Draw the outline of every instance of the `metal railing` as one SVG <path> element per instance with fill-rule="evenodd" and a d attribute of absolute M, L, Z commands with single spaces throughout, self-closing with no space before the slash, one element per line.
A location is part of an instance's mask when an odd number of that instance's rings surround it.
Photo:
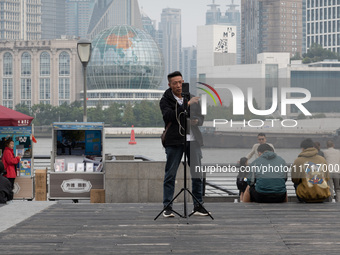
<path fill-rule="evenodd" d="M 239 192 L 236 185 L 237 172 L 235 173 L 230 173 L 224 174 L 222 173 L 206 174 L 204 180 L 204 184 L 205 196 L 209 197 L 213 197 L 238 196 Z M 47 169 L 49 172 L 51 169 L 51 157 L 48 155 L 34 155 L 34 170 L 39 169 Z M 291 181 L 290 173 L 289 172 L 286 184 L 288 196 L 295 196 L 295 190 L 292 182 Z M 149 161 L 153 161 L 153 160 L 144 156 L 140 155 L 135 155 L 135 160 Z M 218 165 L 222 166 L 220 167 L 227 166 L 234 166 L 238 168 L 240 166 L 233 164 L 222 164 L 222 163 Z M 203 164 L 203 166 L 207 166 L 209 164 Z M 287 164 L 288 167 L 292 164 Z"/>

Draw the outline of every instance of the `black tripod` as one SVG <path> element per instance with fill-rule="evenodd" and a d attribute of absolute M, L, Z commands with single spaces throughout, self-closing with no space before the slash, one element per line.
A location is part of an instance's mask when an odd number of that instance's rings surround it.
<path fill-rule="evenodd" d="M 186 192 L 188 192 L 196 203 L 197 204 L 209 215 L 212 220 L 214 220 L 214 219 L 210 213 L 204 207 L 187 187 L 187 136 L 186 138 L 187 130 L 187 120 L 188 114 L 187 110 L 188 106 L 188 99 L 190 99 L 190 93 L 188 92 L 184 92 L 183 90 L 182 97 L 183 95 L 184 116 L 184 169 L 184 186 L 179 192 L 163 209 L 155 218 L 154 220 L 158 220 L 156 219 L 161 215 L 164 210 L 167 210 L 171 208 L 172 212 L 173 212 L 182 218 L 187 218 L 193 215 L 196 212 L 193 212 L 188 215 L 187 210 L 187 205 Z M 183 191 L 184 199 L 184 214 L 182 215 L 174 210 L 173 211 L 172 206 L 171 206 L 173 202 Z"/>

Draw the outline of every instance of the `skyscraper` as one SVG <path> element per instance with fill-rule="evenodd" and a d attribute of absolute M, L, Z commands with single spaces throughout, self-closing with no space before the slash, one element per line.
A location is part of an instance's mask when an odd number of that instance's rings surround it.
<path fill-rule="evenodd" d="M 41 0 L 32 1 L 28 0 L 0 0 L 0 21 L 1 25 L 0 30 L 0 40 L 39 40 L 41 37 Z"/>
<path fill-rule="evenodd" d="M 216 4 L 215 5 L 215 0 L 213 0 L 213 3 L 209 5 L 211 9 L 209 9 L 206 13 L 206 25 L 208 25 L 219 24 L 221 16 L 221 12 L 219 8 L 216 8 L 220 5 Z"/>
<path fill-rule="evenodd" d="M 83 38 L 87 36 L 88 29 L 93 9 L 94 8 L 95 0 L 66 0 L 66 34 L 69 35 L 74 36 L 78 36 Z"/>
<path fill-rule="evenodd" d="M 242 63 L 249 64 L 256 63 L 256 57 L 258 53 L 267 52 L 289 52 L 293 56 L 298 53 L 302 53 L 302 0 L 241 0 L 242 24 Z"/>
<path fill-rule="evenodd" d="M 137 0 L 96 0 L 90 22 L 88 30 L 88 34 L 90 38 L 93 38 L 99 33 L 103 30 L 118 25 L 130 25 L 139 29 L 143 29 L 143 27 L 138 2 Z"/>
<path fill-rule="evenodd" d="M 322 45 L 326 49 L 330 50 L 334 52 L 340 53 L 340 0 L 327 1 L 317 0 L 313 1 L 307 0 L 303 0 L 305 8 L 304 13 L 306 25 L 306 35 L 304 44 L 307 51 L 314 43 Z"/>
<path fill-rule="evenodd" d="M 220 5 L 215 4 L 215 0 L 213 0 L 213 3 L 209 5 L 211 9 L 206 12 L 206 25 L 221 25 L 236 26 L 237 49 L 237 55 L 236 62 L 237 64 L 241 64 L 241 18 L 240 11 L 236 9 L 239 5 L 235 4 L 234 5 L 234 0 L 231 0 L 231 4 L 227 5 L 228 9 L 226 10 L 224 15 L 222 15 L 221 10 L 217 7 Z"/>
<path fill-rule="evenodd" d="M 162 10 L 161 18 L 161 22 L 159 24 L 159 28 L 162 32 L 162 51 L 164 59 L 165 75 L 166 75 L 172 72 L 180 69 L 181 63 L 180 65 L 181 60 L 180 56 L 181 52 L 181 10 L 179 9 L 167 8 Z M 166 86 L 167 82 L 165 78 L 162 86 Z"/>
<path fill-rule="evenodd" d="M 143 29 L 149 33 L 156 42 L 156 37 L 157 31 L 155 25 L 155 23 L 156 21 L 150 19 L 150 17 L 142 11 L 141 14 L 142 21 L 143 27 Z"/>
<path fill-rule="evenodd" d="M 197 74 L 197 48 L 194 46 L 191 47 L 186 47 L 182 48 L 181 59 L 182 57 L 181 62 L 182 65 L 180 69 L 183 76 L 183 78 L 186 82 L 190 82 L 191 77 L 192 78 L 196 78 Z"/>
<path fill-rule="evenodd" d="M 62 37 L 60 36 L 66 34 L 65 27 L 65 0 L 41 0 L 42 8 L 41 6 L 42 14 L 42 18 L 41 16 L 42 21 L 41 28 L 42 32 L 41 39 L 54 39 Z"/>

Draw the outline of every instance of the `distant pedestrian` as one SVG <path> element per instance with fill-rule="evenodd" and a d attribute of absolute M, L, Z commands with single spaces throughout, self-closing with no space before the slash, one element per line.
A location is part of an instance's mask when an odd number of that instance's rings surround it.
<path fill-rule="evenodd" d="M 21 158 L 21 156 L 19 156 L 15 157 L 14 152 L 14 141 L 10 138 L 11 139 L 7 139 L 5 149 L 3 153 L 2 159 L 3 165 L 4 163 L 5 171 L 7 172 L 4 176 L 8 178 L 12 185 L 13 190 L 14 189 L 14 185 L 15 179 L 17 175 L 16 170 L 16 165 L 20 162 Z"/>
<path fill-rule="evenodd" d="M 318 151 L 318 155 L 323 156 L 321 157 L 325 157 L 324 154 L 325 153 L 321 150 L 321 146 L 319 142 L 314 142 L 314 149 L 315 147 Z"/>
<path fill-rule="evenodd" d="M 3 175 L 5 168 L 4 170 L 4 165 L 1 160 L 0 163 L 0 203 L 5 203 L 13 199 L 13 193 L 12 186 L 9 180 L 5 177 Z"/>
<path fill-rule="evenodd" d="M 273 145 L 269 143 L 267 143 L 266 136 L 264 133 L 259 133 L 257 137 L 258 143 L 254 144 L 251 151 L 249 152 L 247 156 L 246 156 L 249 161 L 255 154 L 255 159 L 259 157 L 258 150 L 257 150 L 260 145 L 262 144 L 266 144 L 266 143 L 271 146 L 274 150 L 275 152 L 275 149 Z"/>
<path fill-rule="evenodd" d="M 238 190 L 239 190 L 240 201 L 243 202 L 243 196 L 248 184 L 247 184 L 248 168 L 247 169 L 248 164 L 248 160 L 246 157 L 242 157 L 239 162 L 240 162 L 239 172 L 237 178 L 236 182 Z"/>
<path fill-rule="evenodd" d="M 327 148 L 324 152 L 325 158 L 327 162 L 330 175 L 331 179 L 329 183 L 332 188 L 333 186 L 336 196 L 336 201 L 339 202 L 340 200 L 340 175 L 339 171 L 340 165 L 340 151 L 334 148 L 334 143 L 331 141 L 327 141 Z M 332 191 L 332 195 L 334 195 L 333 193 Z"/>

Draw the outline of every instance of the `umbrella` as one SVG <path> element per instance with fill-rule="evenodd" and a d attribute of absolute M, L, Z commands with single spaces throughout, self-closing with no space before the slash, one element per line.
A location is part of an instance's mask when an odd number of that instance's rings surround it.
<path fill-rule="evenodd" d="M 24 114 L 13 110 L 6 107 L 0 105 L 0 126 L 29 126 L 34 118 L 30 116 Z"/>

